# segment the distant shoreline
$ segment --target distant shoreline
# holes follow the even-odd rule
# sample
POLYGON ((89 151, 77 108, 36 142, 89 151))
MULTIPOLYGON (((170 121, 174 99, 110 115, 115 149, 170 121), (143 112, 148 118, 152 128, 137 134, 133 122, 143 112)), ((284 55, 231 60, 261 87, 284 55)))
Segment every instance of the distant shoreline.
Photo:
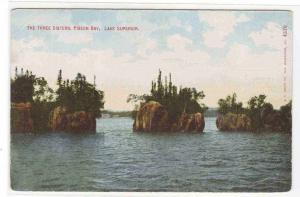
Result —
MULTIPOLYGON (((102 117, 100 118, 112 118, 127 117, 131 118, 132 116, 132 111, 128 110, 115 110, 117 111, 111 110, 103 110, 102 113, 102 117)), ((204 116, 207 117, 217 117, 217 108, 208 108, 208 109, 205 113, 204 111, 204 116)))

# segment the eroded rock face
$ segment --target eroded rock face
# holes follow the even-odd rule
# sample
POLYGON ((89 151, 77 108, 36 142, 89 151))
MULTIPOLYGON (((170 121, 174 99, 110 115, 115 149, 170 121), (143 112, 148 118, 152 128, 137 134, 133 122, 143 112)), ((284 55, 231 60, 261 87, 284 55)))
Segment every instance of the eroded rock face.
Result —
POLYGON ((247 131, 251 130, 251 120, 247 115, 243 114, 240 114, 228 113, 224 115, 218 115, 216 122, 217 128, 221 131, 247 131))
POLYGON ((274 110, 272 106, 266 105, 261 111, 256 118, 256 119, 251 121, 250 117, 244 114, 240 114, 228 113, 224 115, 218 115, 216 122, 217 128, 221 131, 261 131, 284 132, 290 132, 292 127, 292 119, 291 115, 286 115, 282 113, 282 112, 278 110, 274 110))
POLYGON ((54 109, 50 114, 49 119, 49 128, 53 131, 77 132, 81 133, 94 132, 96 131, 96 120, 93 114, 89 112, 81 111, 79 111, 72 113, 69 112, 66 107, 60 106, 54 109))
POLYGON ((197 132, 201 132, 204 130, 205 124, 204 118, 203 114, 199 113, 192 114, 182 113, 178 123, 179 127, 178 131, 179 130, 187 132, 193 132, 193 131, 197 132))
POLYGON ((60 107, 57 107, 50 112, 48 125, 51 130, 54 131, 62 131, 66 130, 67 126, 67 111, 66 107, 58 106, 60 107))
POLYGON ((291 131, 292 123, 292 119, 291 117, 287 117, 279 111, 269 107, 265 107, 262 111, 260 115, 261 121, 262 119, 263 128, 264 130, 280 132, 279 131, 287 132, 285 131, 291 131))
POLYGON ((153 101, 151 101, 147 103, 142 105, 140 109, 137 113, 136 117, 134 121, 133 128, 134 131, 146 131, 144 132, 153 131, 167 131, 170 127, 168 119, 168 113, 166 109, 160 103, 153 101))
POLYGON ((169 116, 166 108, 159 103, 154 101, 150 101, 142 105, 140 109, 137 113, 133 126, 133 131, 137 131, 152 132, 159 131, 170 132, 174 131, 195 132, 202 132, 204 128, 205 124, 204 120, 204 116, 200 113, 191 114, 183 113, 177 121, 172 121, 169 116))
POLYGON ((11 106, 11 131, 12 133, 19 132, 32 132, 33 130, 33 121, 31 115, 31 104, 29 103, 12 103, 11 106))
POLYGON ((76 132, 95 132, 96 130, 96 120, 92 113, 87 112, 83 111, 78 111, 67 115, 67 122, 68 122, 67 126, 67 130, 73 131, 76 132))

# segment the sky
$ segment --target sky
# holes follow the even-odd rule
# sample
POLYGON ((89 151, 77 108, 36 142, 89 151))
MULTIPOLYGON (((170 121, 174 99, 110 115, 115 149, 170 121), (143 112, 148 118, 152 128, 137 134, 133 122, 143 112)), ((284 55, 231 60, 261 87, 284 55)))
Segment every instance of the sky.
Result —
POLYGON ((239 100, 245 104, 250 97, 261 94, 267 95, 267 101, 272 103, 276 109, 292 98, 292 11, 253 11, 211 10, 112 10, 90 9, 16 9, 11 11, 11 74, 14 75, 15 67, 31 70, 35 75, 45 77, 51 87, 55 88, 58 70, 62 69, 63 78, 73 79, 78 72, 83 73, 92 84, 95 74, 97 87, 105 92, 105 109, 116 110, 131 110, 133 106, 125 101, 129 94, 142 94, 149 93, 151 86, 151 80, 156 79, 159 68, 165 76, 171 72, 173 81, 177 86, 188 87, 194 87, 204 91, 205 97, 203 101, 208 107, 216 107, 219 99, 236 92, 239 100), (28 26, 91 26, 99 27, 101 31, 82 31, 28 30, 28 26), (130 26, 137 27, 139 31, 106 31, 105 28, 114 27, 130 26), (283 27, 287 27, 287 33, 284 37, 283 27))

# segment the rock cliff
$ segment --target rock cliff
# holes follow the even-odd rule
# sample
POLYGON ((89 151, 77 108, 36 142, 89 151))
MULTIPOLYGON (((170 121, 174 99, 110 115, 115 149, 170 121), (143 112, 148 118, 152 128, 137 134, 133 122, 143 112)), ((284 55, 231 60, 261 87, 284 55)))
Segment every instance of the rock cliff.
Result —
POLYGON ((33 121, 31 115, 31 104, 29 103, 12 103, 11 106, 11 131, 12 133, 19 132, 32 132, 33 130, 33 121))
POLYGON ((139 110, 136 115, 133 126, 133 131, 155 132, 158 131, 168 132, 173 131, 196 132, 202 132, 205 126, 204 117, 201 113, 190 114, 182 113, 178 120, 175 121, 170 118, 167 110, 164 106, 157 102, 153 101, 149 101, 141 106, 139 110))
POLYGON ((240 114, 228 113, 224 115, 218 115, 216 122, 217 128, 221 131, 263 131, 286 132, 290 132, 292 127, 292 121, 291 112, 286 114, 279 110, 274 110, 271 105, 266 105, 261 111, 261 112, 251 118, 245 114, 240 114))
POLYGON ((96 132, 96 119, 95 117, 92 113, 83 111, 69 112, 67 108, 62 106, 59 106, 52 110, 49 117, 49 123, 48 121, 49 128, 53 131, 57 132, 58 131, 72 132, 85 133, 96 132))
POLYGON ((152 101, 142 105, 136 115, 133 126, 133 130, 136 131, 164 131, 168 130, 169 126, 168 117, 168 113, 165 107, 160 104, 160 103, 152 101))
POLYGON ((221 131, 247 131, 251 130, 251 120, 247 115, 243 114, 240 114, 228 113, 224 115, 218 115, 216 122, 217 128, 221 131))
POLYGON ((204 130, 205 124, 204 118, 203 114, 199 113, 192 114, 182 113, 181 117, 180 118, 178 123, 179 127, 177 130, 179 130, 187 132, 191 132, 195 131, 197 132, 201 132, 204 130))

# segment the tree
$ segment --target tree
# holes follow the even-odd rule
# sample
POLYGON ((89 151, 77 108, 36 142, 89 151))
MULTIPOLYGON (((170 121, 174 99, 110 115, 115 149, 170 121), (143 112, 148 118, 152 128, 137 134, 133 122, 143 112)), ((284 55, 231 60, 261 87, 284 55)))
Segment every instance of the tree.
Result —
POLYGON ((18 74, 18 70, 16 67, 15 71, 15 75, 14 79, 11 79, 11 101, 16 103, 25 102, 31 102, 31 116, 33 120, 33 127, 35 131, 47 131, 47 125, 50 111, 54 108, 53 102, 53 91, 48 85, 47 81, 42 77, 36 77, 36 75, 33 75, 31 71, 26 70, 24 75, 23 68, 21 70, 21 74, 18 74))
POLYGON ((244 110, 242 102, 237 102, 237 97, 236 93, 233 93, 232 96, 228 95, 225 99, 219 99, 218 103, 219 107, 218 108, 218 112, 221 114, 225 114, 230 112, 232 113, 239 114, 244 112, 244 110))
POLYGON ((283 121, 284 125, 283 126, 283 130, 290 131, 291 131, 292 127, 292 101, 290 100, 287 104, 280 107, 280 111, 281 117, 283 121))
POLYGON ((169 82, 167 76, 165 76, 165 81, 163 86, 162 81, 162 73, 160 69, 159 71, 157 81, 151 81, 151 87, 150 94, 138 95, 130 94, 126 102, 140 103, 138 104, 145 103, 150 101, 154 101, 158 102, 166 107, 168 111, 170 117, 174 120, 178 119, 180 115, 184 112, 189 113, 195 113, 199 112, 203 113, 207 108, 204 104, 200 102, 205 96, 203 91, 199 91, 195 88, 180 88, 179 93, 177 86, 173 85, 172 81, 171 72, 169 75, 169 82))
POLYGON ((262 111, 265 107, 269 109, 273 109, 273 108, 272 104, 268 103, 265 102, 266 96, 267 95, 260 94, 262 95, 252 97, 248 102, 248 104, 246 112, 249 117, 250 117, 251 121, 252 128, 253 130, 257 130, 263 127, 263 122, 261 118, 261 115, 262 111))
POLYGON ((35 75, 16 75, 14 79, 11 80, 11 101, 14 102, 32 102, 33 100, 34 91, 34 87, 36 80, 36 79, 35 75))
POLYGON ((59 71, 58 80, 58 84, 60 84, 56 92, 57 97, 56 100, 56 105, 62 106, 66 106, 70 111, 79 111, 83 110, 84 111, 91 112, 97 117, 101 117, 101 111, 104 107, 104 92, 95 88, 97 86, 86 81, 86 77, 80 73, 78 73, 74 80, 68 80, 70 79, 62 80, 62 71, 59 71))
POLYGON ((61 86, 62 78, 62 71, 60 68, 57 81, 57 85, 60 86, 61 86))
POLYGON ((52 102, 54 98, 53 94, 54 92, 48 85, 48 84, 44 77, 39 77, 41 78, 36 78, 34 85, 35 89, 34 87, 35 90, 33 94, 33 98, 35 102, 52 102))
POLYGON ((34 125, 34 130, 42 131, 47 130, 47 126, 49 115, 52 109, 57 106, 66 106, 71 111, 81 111, 92 112, 97 117, 101 117, 101 110, 104 106, 104 92, 97 89, 95 83, 93 84, 88 83, 85 76, 79 73, 74 80, 68 80, 70 79, 63 80, 61 70, 59 70, 57 81, 58 88, 55 92, 50 88, 45 78, 33 75, 31 71, 26 70, 24 75, 23 67, 21 70, 21 74, 18 73, 17 67, 15 70, 15 77, 11 81, 11 101, 16 103, 25 102, 30 102, 32 106, 31 113, 34 125), (56 95, 54 98, 54 92, 56 95))
POLYGON ((37 77, 27 70, 25 71, 25 75, 21 73, 21 75, 18 75, 17 71, 17 67, 15 71, 16 71, 15 78, 11 80, 11 101, 19 103, 20 102, 31 102, 31 103, 35 101, 52 101, 53 99, 53 91, 48 85, 47 81, 42 77, 37 77))

